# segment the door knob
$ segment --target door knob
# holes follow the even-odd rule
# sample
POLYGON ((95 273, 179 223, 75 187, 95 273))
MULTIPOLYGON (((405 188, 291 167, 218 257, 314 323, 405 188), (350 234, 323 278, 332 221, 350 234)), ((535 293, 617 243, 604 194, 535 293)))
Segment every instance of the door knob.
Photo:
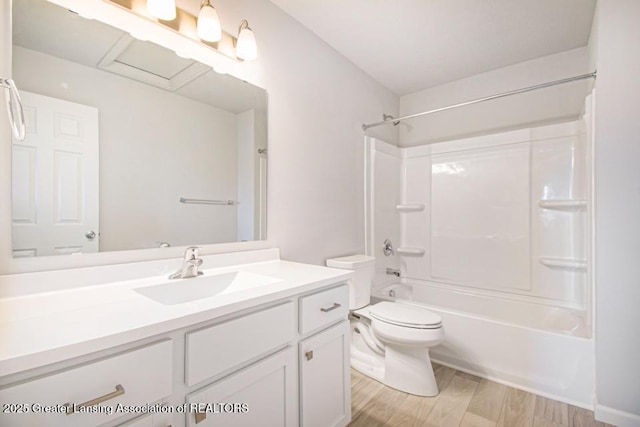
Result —
POLYGON ((89 240, 94 240, 97 235, 95 231, 89 231, 85 233, 85 237, 89 240))

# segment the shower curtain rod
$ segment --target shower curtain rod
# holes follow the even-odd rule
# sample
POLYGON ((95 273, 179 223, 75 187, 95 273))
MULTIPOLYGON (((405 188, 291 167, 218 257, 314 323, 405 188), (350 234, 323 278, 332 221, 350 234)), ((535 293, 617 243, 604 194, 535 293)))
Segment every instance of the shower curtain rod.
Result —
POLYGON ((397 118, 393 118, 369 124, 363 124, 362 126, 363 132, 370 128, 375 127, 389 123, 395 123, 406 120, 452 109, 505 97, 537 90, 581 80, 592 78, 596 79, 597 71, 594 72, 554 81, 544 83, 524 88, 514 90, 495 95, 485 97, 472 100, 427 111, 413 114, 397 118))

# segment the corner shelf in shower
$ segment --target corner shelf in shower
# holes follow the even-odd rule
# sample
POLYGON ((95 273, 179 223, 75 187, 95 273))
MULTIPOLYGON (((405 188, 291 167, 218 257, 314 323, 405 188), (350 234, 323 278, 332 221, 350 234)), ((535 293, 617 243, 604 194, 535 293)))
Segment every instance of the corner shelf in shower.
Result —
POLYGON ((422 211, 426 208, 424 204, 398 204, 395 209, 399 212, 417 212, 422 211))
POLYGON ((544 265, 550 267, 556 267, 568 269, 582 270, 586 269, 587 265, 586 260, 581 259, 567 258, 545 257, 539 257, 539 262, 544 265))
POLYGON ((423 248, 407 247, 398 247, 396 251, 399 255, 418 256, 423 256, 425 253, 425 249, 423 248))
POLYGON ((587 200, 580 200, 566 199, 564 200, 539 200, 538 204, 541 208, 550 209, 581 209, 587 206, 587 200))

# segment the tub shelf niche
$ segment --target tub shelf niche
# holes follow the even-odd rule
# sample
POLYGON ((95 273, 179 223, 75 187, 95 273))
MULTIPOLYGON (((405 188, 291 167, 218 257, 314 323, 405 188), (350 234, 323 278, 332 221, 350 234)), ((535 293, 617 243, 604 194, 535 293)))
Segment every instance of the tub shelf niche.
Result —
POLYGON ((585 270, 587 266, 587 261, 583 259, 566 258, 550 257, 539 257, 539 262, 543 265, 550 267, 554 267, 567 269, 580 270, 585 270))
POLYGON ((400 247, 396 250, 399 255, 416 256, 423 256, 425 253, 425 249, 423 248, 409 247, 400 247))
POLYGON ((548 209, 567 210, 572 209, 570 210, 584 209, 587 205, 587 201, 585 200, 563 199, 565 200, 539 200, 538 204, 541 208, 548 209))
POLYGON ((398 204, 395 209, 399 212, 419 212, 424 210, 426 205, 422 204, 398 204))

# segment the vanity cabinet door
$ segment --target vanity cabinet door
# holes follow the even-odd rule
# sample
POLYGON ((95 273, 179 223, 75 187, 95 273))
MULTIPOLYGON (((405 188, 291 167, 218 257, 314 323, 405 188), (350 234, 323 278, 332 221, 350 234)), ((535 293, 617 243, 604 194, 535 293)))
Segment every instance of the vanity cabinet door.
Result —
POLYGON ((187 427, 225 426, 230 427, 262 426, 267 427, 294 427, 298 425, 296 360, 295 349, 290 347, 187 396, 188 409, 187 420, 187 427))
POLYGON ((345 426, 351 419, 350 372, 349 368, 350 360, 349 322, 345 320, 339 324, 315 335, 301 342, 299 355, 300 359, 301 423, 302 427, 320 427, 345 426))

